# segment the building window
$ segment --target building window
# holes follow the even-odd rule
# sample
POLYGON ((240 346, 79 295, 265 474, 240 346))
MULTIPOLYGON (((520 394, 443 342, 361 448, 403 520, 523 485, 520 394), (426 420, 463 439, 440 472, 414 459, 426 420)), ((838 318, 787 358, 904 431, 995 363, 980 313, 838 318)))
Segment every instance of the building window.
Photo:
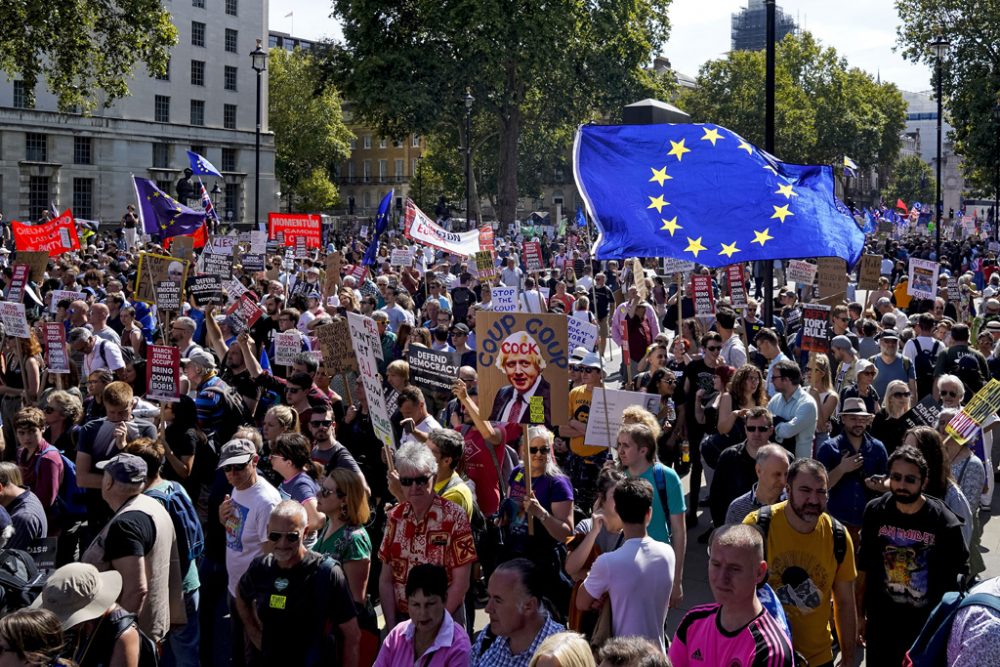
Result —
POLYGON ((207 150, 206 146, 202 145, 191 145, 190 150, 195 153, 200 154, 198 155, 204 156, 207 154, 207 150))
POLYGON ((365 135, 363 139, 363 149, 367 150, 371 149, 372 145, 372 140, 371 135, 365 135))
POLYGON ((170 68, 171 60, 168 58, 167 64, 163 73, 155 75, 156 80, 169 81, 170 79, 170 68))
POLYGON ((47 135, 42 133, 26 133, 26 160, 31 161, 43 162, 47 161, 47 135))
POLYGON ((93 163, 93 141, 91 137, 80 137, 78 136, 74 138, 74 156, 73 160, 74 164, 88 165, 93 163))
POLYGON ((371 175, 371 161, 366 159, 363 163, 363 182, 369 182, 371 175))
POLYGON ((44 211, 47 210, 50 202, 50 178, 47 176, 30 176, 28 185, 29 189, 28 195, 29 215, 30 220, 40 220, 44 211))
POLYGON ((225 12, 227 15, 236 16, 238 15, 238 0, 225 0, 225 12))
POLYGON ((347 163, 347 178, 352 182, 355 177, 355 164, 352 160, 347 163))
POLYGON ((222 150, 222 156, 220 169, 225 172, 233 172, 237 171, 237 150, 233 148, 224 148, 222 150))
POLYGON ((157 122, 170 122, 170 97, 166 96, 156 95, 154 99, 154 120, 157 122))
POLYGON ((192 0, 192 6, 197 8, 201 8, 204 9, 205 7, 205 0, 192 0))
POLYGON ((200 86, 205 86, 205 61, 193 60, 191 62, 191 85, 200 86))
POLYGON ((420 135, 416 134, 413 134, 412 137, 411 142, 411 146, 415 148, 420 146, 420 135))
POLYGON ((34 99, 25 82, 16 79, 13 83, 13 105, 15 108, 30 109, 34 108, 34 99))
POLYGON ((385 149, 387 145, 387 141, 386 138, 382 137, 379 141, 379 148, 381 149, 385 149))
POLYGON ((234 221, 239 219, 240 215, 239 209, 240 187, 239 183, 226 183, 224 188, 225 206, 225 210, 224 214, 227 221, 234 221))
POLYGON ((226 90, 233 91, 237 91, 237 67, 233 66, 225 66, 224 71, 224 87, 226 90))
POLYGON ((152 159, 152 166, 155 168, 168 168, 170 160, 170 145, 165 143, 154 143, 152 146, 153 150, 152 159))
POLYGON ((387 175, 388 168, 387 167, 387 160, 381 159, 378 166, 379 168, 379 182, 385 182, 387 175))
POLYGON ((91 178, 73 178, 73 189, 72 208, 76 217, 80 218, 89 219, 93 219, 93 200, 94 180, 91 178))
POLYGON ((158 188, 163 192, 170 194, 174 183, 169 180, 157 180, 155 183, 158 188))
POLYGON ((357 149, 358 144, 357 143, 357 139, 353 137, 350 141, 350 149, 353 151, 357 149))
POLYGON ((191 100, 190 107, 190 125, 204 126, 205 122, 204 112, 205 110, 205 102, 202 100, 191 100))
POLYGON ((411 173, 410 171, 411 176, 415 177, 417 176, 418 166, 419 163, 417 159, 412 159, 411 162, 411 173))
POLYGON ((192 21, 191 30, 191 42, 192 46, 205 47, 205 31, 206 27, 205 23, 194 21, 192 21))
POLYGON ((403 148, 403 141, 399 140, 393 140, 393 147, 397 149, 403 148))
POLYGON ((269 48, 277 48, 280 43, 280 38, 274 35, 269 35, 269 48))
POLYGON ((367 209, 371 208, 371 194, 368 190, 363 193, 363 207, 367 212, 367 209))
POLYGON ((237 119, 237 105, 225 104, 224 107, 224 114, 223 123, 225 129, 236 129, 237 119))
POLYGON ((395 172, 394 174, 396 179, 402 179, 404 176, 404 159, 395 159, 395 172))
POLYGON ((224 43, 226 52, 238 53, 238 30, 227 28, 225 31, 224 43))

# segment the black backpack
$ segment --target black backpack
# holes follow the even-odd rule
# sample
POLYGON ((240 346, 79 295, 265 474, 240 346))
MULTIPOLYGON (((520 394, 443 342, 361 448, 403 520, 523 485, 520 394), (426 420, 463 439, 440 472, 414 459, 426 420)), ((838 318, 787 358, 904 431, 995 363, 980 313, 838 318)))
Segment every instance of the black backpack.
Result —
POLYGON ((913 340, 916 351, 914 366, 919 398, 922 398, 932 393, 935 379, 934 374, 937 359, 940 349, 940 342, 936 340, 930 349, 922 349, 918 340, 915 337, 913 340))
POLYGON ((985 383, 977 357, 971 351, 963 354, 956 361, 953 370, 954 374, 962 381, 965 389, 965 397, 970 398, 973 396, 983 387, 985 383))
MULTIPOLYGON (((838 564, 841 564, 847 552, 847 540, 845 527, 835 518, 831 515, 830 517, 833 529, 834 544, 833 545, 834 555, 838 564)), ((767 540, 770 524, 773 517, 772 507, 769 505, 764 505, 757 510, 757 521, 756 525, 761 532, 763 537, 766 559, 767 540)))
POLYGON ((241 395, 230 385, 223 383, 221 386, 217 385, 203 388, 201 391, 220 396, 220 404, 221 412, 216 429, 211 439, 216 453, 227 442, 232 438, 238 428, 244 425, 253 424, 253 419, 241 395))
POLYGON ((0 552, 0 616, 28 606, 40 594, 45 582, 45 575, 40 573, 34 560, 31 555, 24 551, 15 549, 6 549, 0 552))

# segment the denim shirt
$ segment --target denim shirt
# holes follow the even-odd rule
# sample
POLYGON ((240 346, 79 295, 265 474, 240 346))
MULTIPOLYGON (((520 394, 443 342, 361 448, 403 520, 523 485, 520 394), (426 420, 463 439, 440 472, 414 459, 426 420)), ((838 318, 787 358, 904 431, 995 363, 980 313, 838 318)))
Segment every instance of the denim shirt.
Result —
MULTIPOLYGON (((847 526, 861 526, 864 511, 868 501, 883 494, 870 491, 865 485, 864 479, 874 475, 883 475, 887 473, 887 453, 883 444, 865 432, 859 451, 863 458, 862 467, 857 470, 844 474, 830 490, 827 511, 847 526)), ((840 464, 844 455, 855 455, 854 449, 847 439, 845 432, 835 438, 831 438, 819 447, 816 457, 830 472, 840 464)))

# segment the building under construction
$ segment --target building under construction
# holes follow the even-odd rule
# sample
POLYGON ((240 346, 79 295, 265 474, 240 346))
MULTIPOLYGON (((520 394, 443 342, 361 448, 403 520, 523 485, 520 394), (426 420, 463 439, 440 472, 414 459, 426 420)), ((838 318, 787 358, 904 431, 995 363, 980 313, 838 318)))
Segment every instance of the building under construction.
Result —
MULTIPOLYGON (((756 51, 765 49, 767 32, 766 15, 766 9, 764 0, 749 0, 749 6, 732 15, 731 28, 732 50, 756 51)), ((792 16, 785 14, 779 6, 776 10, 776 41, 780 42, 787 34, 796 34, 798 27, 792 16)))

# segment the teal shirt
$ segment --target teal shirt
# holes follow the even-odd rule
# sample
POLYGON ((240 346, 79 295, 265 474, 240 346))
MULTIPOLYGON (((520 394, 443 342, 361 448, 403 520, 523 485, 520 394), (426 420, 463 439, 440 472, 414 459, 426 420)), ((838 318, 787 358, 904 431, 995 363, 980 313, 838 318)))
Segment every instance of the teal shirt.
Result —
MULTIPOLYGON (((639 477, 648 481, 653 488, 653 504, 651 520, 647 530, 649 536, 655 540, 665 543, 670 544, 670 531, 669 522, 661 503, 654 474, 654 466, 660 468, 663 472, 663 477, 666 487, 666 495, 670 514, 684 514, 686 510, 685 500, 680 479, 676 472, 672 469, 657 461, 639 477)), ((627 471, 626 475, 631 476, 627 471)))

